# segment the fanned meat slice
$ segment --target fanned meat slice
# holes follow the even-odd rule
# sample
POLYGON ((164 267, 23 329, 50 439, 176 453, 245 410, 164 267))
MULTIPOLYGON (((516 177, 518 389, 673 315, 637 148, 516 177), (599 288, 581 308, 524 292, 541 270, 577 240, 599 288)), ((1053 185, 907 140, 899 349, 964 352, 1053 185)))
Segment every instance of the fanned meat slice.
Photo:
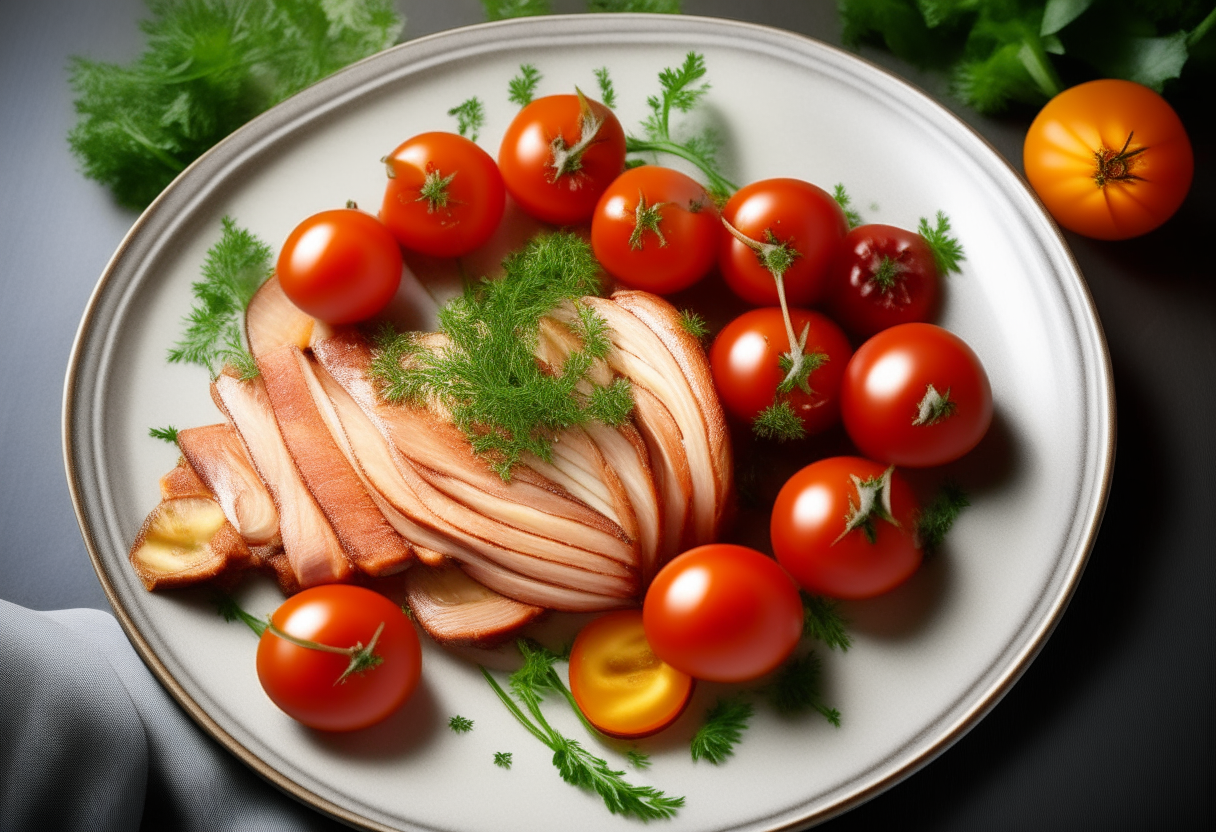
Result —
POLYGON ((245 321, 246 339, 255 358, 285 345, 292 344, 302 349, 308 345, 315 322, 313 318, 295 306, 283 291, 277 276, 271 276, 262 285, 251 300, 246 310, 245 321))
POLYGON ((287 345, 262 354, 257 361, 283 440, 304 482, 328 519, 345 552, 359 569, 369 575, 382 576, 401 571, 413 559, 409 544, 388 524, 337 444, 318 409, 308 384, 307 359, 296 345, 287 345))
POLYGON ((220 506, 212 498, 194 496, 164 500, 152 510, 134 541, 129 557, 135 572, 149 591, 185 586, 214 578, 231 568, 240 568, 249 564, 251 556, 248 548, 232 526, 228 523, 220 506))
MULTIPOLYGON (((724 417, 710 383, 708 400, 700 389, 710 376, 707 361, 699 345, 686 333, 689 343, 673 336, 667 340, 618 302, 595 297, 587 297, 579 301, 593 308, 607 322, 613 347, 608 357, 609 366, 638 385, 647 388, 670 412, 680 430, 692 480, 692 546, 715 540, 727 510, 732 464, 724 417), (671 349, 680 351, 680 359, 676 358, 671 349)), ((568 303, 554 314, 560 321, 570 321, 575 313, 568 303)), ((674 325, 678 327, 678 316, 673 307, 674 325)))
MULTIPOLYGON (((540 559, 526 548, 537 542, 535 537, 485 516, 431 486, 387 438, 388 429, 377 415, 375 403, 366 412, 322 366, 316 368, 316 377, 334 405, 353 454, 376 491, 392 506, 401 525, 396 528, 411 541, 460 562, 471 575, 488 587, 517 600, 559 610, 586 611, 613 609, 628 605, 640 590, 635 573, 613 574, 540 559), (523 551, 509 547, 518 544, 523 551)), ((619 571, 618 564, 606 563, 619 571)))
POLYGON ((257 471, 273 497, 280 516, 280 533, 285 553, 300 588, 349 580, 353 570, 332 528, 301 478, 283 441, 262 380, 241 381, 229 374, 221 374, 213 384, 213 394, 238 432, 257 471))
POLYGON ((527 546, 506 545, 553 559, 587 564, 591 568, 618 574, 624 572, 636 575, 638 556, 636 545, 619 526, 525 466, 518 466, 507 484, 474 455, 466 439, 455 426, 443 422, 425 408, 384 404, 379 400, 370 377, 371 350, 365 339, 354 330, 345 330, 324 341, 313 343, 314 356, 373 420, 395 448, 412 463, 417 476, 462 504, 533 539, 527 546))
POLYGON ((229 424, 218 424, 181 430, 178 434, 178 444, 186 460, 223 509, 228 520, 249 545, 256 546, 279 542, 279 518, 273 499, 255 469, 234 427, 229 424))
POLYGON ((159 484, 162 502, 183 497, 197 497, 212 498, 212 493, 200 478, 186 458, 182 456, 175 467, 160 478, 159 484))
POLYGON ((414 618, 435 641, 442 644, 490 647, 497 645, 545 612, 544 607, 521 603, 492 591, 469 577, 456 565, 450 563, 436 568, 420 566, 412 569, 405 576, 406 599, 414 618))
POLYGON ((661 536, 655 570, 690 545, 693 535, 691 518, 693 489, 691 473, 680 430, 667 408, 646 388, 636 384, 633 389, 635 404, 634 420, 647 448, 657 490, 661 497, 661 536))

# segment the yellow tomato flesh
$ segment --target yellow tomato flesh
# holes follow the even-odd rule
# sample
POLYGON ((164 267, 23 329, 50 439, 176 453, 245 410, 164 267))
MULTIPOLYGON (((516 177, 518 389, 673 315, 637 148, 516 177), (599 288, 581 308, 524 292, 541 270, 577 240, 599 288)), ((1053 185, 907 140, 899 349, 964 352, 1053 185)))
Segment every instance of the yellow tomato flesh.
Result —
POLYGON ((683 710, 691 695, 693 681, 690 676, 668 665, 654 655, 646 639, 640 609, 607 614, 585 626, 574 642, 569 661, 569 677, 571 692, 587 719, 603 733, 622 738, 642 737, 657 732, 675 720, 683 710))

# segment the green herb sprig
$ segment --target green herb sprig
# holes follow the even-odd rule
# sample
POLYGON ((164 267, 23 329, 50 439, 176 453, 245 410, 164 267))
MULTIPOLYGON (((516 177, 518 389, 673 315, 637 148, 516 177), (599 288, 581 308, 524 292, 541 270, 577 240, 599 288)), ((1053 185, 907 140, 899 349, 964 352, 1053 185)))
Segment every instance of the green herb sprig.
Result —
POLYGON ((468 733, 473 729, 474 721, 465 717, 458 715, 453 715, 448 722, 448 726, 454 733, 468 733))
POLYGON ((336 3, 325 0, 157 0, 148 4, 152 15, 141 23, 148 44, 140 58, 125 66, 73 57, 69 76, 78 118, 68 140, 86 175, 109 187, 118 203, 128 208, 143 209, 182 170, 216 142, 261 112, 338 69, 394 44, 404 25, 391 0, 364 0, 336 3))
POLYGON ((706 715, 705 722, 694 735, 690 748, 692 759, 698 761, 703 759, 715 765, 720 765, 734 753, 734 746, 740 742, 751 718, 754 714, 754 705, 740 697, 719 699, 706 715))
POLYGON ((534 64, 521 64, 519 74, 508 81, 508 100, 522 107, 532 102, 542 76, 534 64))
POLYGON ((970 502, 962 488, 956 482, 948 481, 943 483, 938 493, 921 511, 917 518, 915 532, 926 555, 932 555, 939 549, 958 516, 964 508, 970 506, 970 502))
POLYGON ((689 113, 710 89, 709 83, 701 83, 707 72, 703 55, 690 51, 681 66, 662 70, 659 76, 660 94, 646 99, 652 113, 642 123, 643 136, 626 135, 626 153, 661 154, 674 155, 691 163, 701 170, 707 178, 709 191, 716 200, 723 201, 737 189, 736 185, 720 174, 716 157, 721 140, 712 128, 706 128, 683 141, 676 140, 671 129, 672 110, 689 113))
POLYGON ((454 107, 448 110, 448 115, 457 118, 457 130, 460 135, 468 138, 475 143, 478 139, 480 129, 485 125, 485 115, 483 102, 477 96, 473 96, 454 107))
POLYGON ((671 818, 684 803, 684 797, 670 797, 653 787, 630 784, 624 778, 624 772, 610 768, 607 761, 589 752, 577 741, 564 736, 553 728, 544 717, 540 707, 546 693, 559 693, 574 707, 581 720, 586 721, 574 702, 573 697, 553 668, 559 656, 536 644, 521 640, 518 645, 524 658, 524 665, 509 677, 508 684, 515 698, 500 685, 486 668, 482 667, 482 673, 498 697, 517 720, 535 737, 553 751, 553 762, 563 780, 571 784, 598 794, 610 812, 636 818, 643 821, 671 818))
POLYGON ((412 336, 383 331, 377 339, 371 374, 384 401, 422 403, 434 396, 451 414, 452 420, 466 435, 472 446, 505 481, 513 468, 527 452, 551 460, 553 436, 564 429, 594 421, 616 426, 626 420, 634 407, 629 382, 618 378, 607 386, 593 385, 590 396, 578 391, 596 360, 609 350, 606 323, 590 309, 577 305, 579 297, 600 294, 599 267, 587 242, 573 233, 559 232, 537 237, 505 260, 502 279, 481 281, 440 311, 439 325, 448 342, 440 348, 424 348, 412 336), (563 366, 545 370, 534 358, 540 318, 565 302, 575 302, 578 313, 573 330, 582 339, 583 347, 570 353, 563 366))
POLYGON ((170 424, 162 428, 152 427, 149 431, 149 437, 161 440, 168 443, 176 445, 178 441, 178 429, 170 424))
POLYGON ((191 363, 206 367, 214 378, 223 363, 234 363, 243 378, 257 376, 256 364, 241 342, 241 318, 250 300, 270 273, 271 249, 249 231, 239 228, 230 217, 223 217, 221 239, 208 250, 202 269, 202 279, 191 286, 196 301, 185 321, 186 327, 181 340, 169 351, 168 360, 174 363, 191 363))

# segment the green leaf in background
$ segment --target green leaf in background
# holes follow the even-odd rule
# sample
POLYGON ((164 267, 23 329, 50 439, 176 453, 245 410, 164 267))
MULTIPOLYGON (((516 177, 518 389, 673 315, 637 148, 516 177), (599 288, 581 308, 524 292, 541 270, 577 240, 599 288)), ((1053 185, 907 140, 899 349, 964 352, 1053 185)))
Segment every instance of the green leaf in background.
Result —
MULTIPOLYGON (((845 43, 852 46, 868 43, 881 44, 900 57, 920 67, 949 70, 954 94, 984 114, 998 112, 1017 102, 1038 106, 1068 85, 1097 77, 1114 77, 1135 81, 1160 91, 1185 72, 1211 74, 1216 62, 1216 8, 1211 0, 838 0, 845 43)), ((1210 88, 1210 78, 1199 82, 1199 89, 1210 88)))
POLYGON ((73 57, 70 76, 78 118, 68 140, 86 175, 109 187, 118 203, 141 210, 188 164, 229 133, 269 107, 347 65, 396 43, 404 24, 388 0, 149 0, 150 17, 141 23, 148 44, 140 58, 125 66, 73 57))
POLYGON ((647 13, 681 14, 681 0, 587 0, 587 12, 624 12, 647 13))
POLYGON ((523 17, 545 15, 551 12, 550 0, 481 0, 487 19, 491 21, 523 17))

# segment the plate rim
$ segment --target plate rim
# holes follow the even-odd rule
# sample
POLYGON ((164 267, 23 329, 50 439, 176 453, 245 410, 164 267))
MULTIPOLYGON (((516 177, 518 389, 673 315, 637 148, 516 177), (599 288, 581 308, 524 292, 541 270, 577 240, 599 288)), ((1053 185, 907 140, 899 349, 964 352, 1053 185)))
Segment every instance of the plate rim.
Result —
MULTIPOLYGON (((492 48, 515 37, 627 36, 649 33, 740 35, 754 43, 812 53, 819 51, 844 64, 855 63, 877 73, 915 99, 912 109, 942 117, 970 135, 1018 182, 1051 232, 1074 278, 1086 321, 1067 315, 1080 332, 1093 335, 1098 386, 1094 410, 1096 426, 1106 437, 1099 454, 1101 469, 1085 497, 1090 509, 1063 585, 1022 646, 992 682, 927 748, 865 786, 856 786, 828 806, 787 822, 771 815, 766 830, 794 829, 823 822, 862 804, 914 774, 949 749, 993 709, 1027 670, 1060 622, 1088 563, 1107 506, 1114 469, 1117 431, 1113 371, 1104 330, 1089 287, 1059 227, 1019 171, 975 128, 905 78, 855 53, 813 37, 757 23, 690 15, 608 14, 570 14, 503 20, 449 29, 404 42, 351 65, 292 96, 234 131, 189 165, 134 221, 104 268, 88 300, 72 344, 65 377, 61 418, 62 447, 70 497, 90 560, 119 623, 140 656, 159 681, 202 729, 269 783, 294 798, 341 821, 362 828, 392 832, 397 829, 350 810, 308 789, 262 760, 211 717, 178 682, 141 633, 107 573, 97 538, 90 525, 84 476, 87 459, 75 448, 76 431, 87 431, 78 410, 79 376, 90 337, 119 267, 146 227, 181 200, 188 204, 203 198, 210 189, 200 187, 209 168, 223 168, 288 128, 299 129, 303 113, 336 108, 359 97, 359 90, 384 75, 418 66, 443 49, 455 46, 492 48)), ((428 828, 407 821, 407 828, 428 828)))

